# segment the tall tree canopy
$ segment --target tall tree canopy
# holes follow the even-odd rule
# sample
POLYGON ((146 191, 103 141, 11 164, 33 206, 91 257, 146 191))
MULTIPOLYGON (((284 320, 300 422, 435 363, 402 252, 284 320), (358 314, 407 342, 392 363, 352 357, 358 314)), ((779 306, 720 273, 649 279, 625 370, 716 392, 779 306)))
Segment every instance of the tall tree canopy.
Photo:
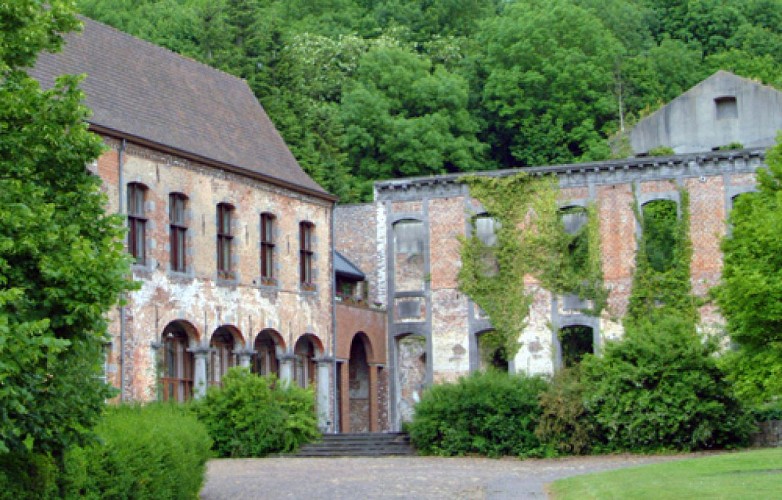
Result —
MULTIPOLYGON (((717 70, 724 69, 782 87, 782 0, 325 0, 316 2, 305 0, 77 0, 84 14, 246 79, 306 171, 345 202, 368 198, 371 181, 391 176, 604 159, 612 154, 606 141, 619 129, 652 111, 717 70), (395 74, 408 75, 414 66, 418 81, 441 82, 440 90, 456 88, 456 96, 435 96, 431 106, 444 105, 442 113, 410 111, 389 106, 390 91, 377 82, 395 74), (374 64, 383 48, 396 48, 397 56, 387 57, 384 64, 374 64), (463 80, 469 84, 466 99, 461 89, 463 80)), ((425 94, 405 98, 420 101, 425 94)))
POLYGON ((101 378, 104 344, 107 340, 105 315, 129 284, 125 277, 130 268, 122 246, 122 220, 104 214, 105 199, 99 190, 100 180, 88 172, 87 167, 103 150, 100 138, 88 132, 77 77, 61 77, 53 89, 44 91, 23 70, 33 65, 39 51, 56 51, 62 43, 60 34, 77 28, 79 24, 66 0, 21 0, 0 3, 0 160, 0 452, 29 450, 58 453, 83 437, 94 424, 110 391, 101 378))

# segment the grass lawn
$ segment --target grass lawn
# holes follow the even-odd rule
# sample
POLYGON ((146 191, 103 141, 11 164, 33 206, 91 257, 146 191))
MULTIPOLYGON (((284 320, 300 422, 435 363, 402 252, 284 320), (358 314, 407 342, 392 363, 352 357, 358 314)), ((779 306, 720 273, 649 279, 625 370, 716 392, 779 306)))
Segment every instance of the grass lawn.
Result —
POLYGON ((782 498, 782 448, 730 453, 663 463, 574 477, 557 481, 550 485, 549 490, 556 500, 593 498, 602 499, 761 499, 782 498))

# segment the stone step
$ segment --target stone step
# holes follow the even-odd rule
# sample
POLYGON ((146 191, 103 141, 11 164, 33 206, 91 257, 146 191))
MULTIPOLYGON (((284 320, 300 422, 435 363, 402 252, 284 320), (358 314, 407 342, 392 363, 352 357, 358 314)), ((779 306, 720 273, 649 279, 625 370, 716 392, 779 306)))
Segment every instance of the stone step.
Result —
POLYGON ((361 456, 365 457, 376 456, 395 456, 414 455, 415 451, 410 444, 409 436, 404 433, 370 433, 356 434, 329 434, 323 435, 321 441, 304 445, 297 453, 287 456, 306 457, 316 457, 361 456))

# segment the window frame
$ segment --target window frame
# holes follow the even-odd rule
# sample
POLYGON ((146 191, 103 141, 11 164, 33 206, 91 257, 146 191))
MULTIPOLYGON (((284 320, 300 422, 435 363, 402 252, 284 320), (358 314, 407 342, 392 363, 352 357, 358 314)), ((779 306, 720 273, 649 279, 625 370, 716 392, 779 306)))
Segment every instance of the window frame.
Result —
POLYGON ((146 196, 148 188, 143 184, 135 182, 131 182, 126 185, 127 217, 128 232, 127 239, 127 251, 135 260, 134 264, 142 266, 146 265, 147 261, 146 250, 146 224, 148 219, 146 215, 146 196))
POLYGON ((315 227, 314 223, 307 221, 302 221, 299 225, 300 261, 300 284, 304 289, 313 290, 315 286, 313 273, 314 269, 313 263, 314 259, 313 240, 315 227))
POLYGON ((260 271, 261 283, 265 285, 276 285, 274 266, 275 241, 274 234, 276 223, 276 216, 269 212, 264 212, 260 214, 260 271))
POLYGON ((216 241, 217 247, 217 270, 218 278, 225 279, 233 279, 232 255, 233 235, 232 229, 235 207, 228 203, 218 203, 217 208, 216 241))
POLYGON ((171 271, 184 273, 187 269, 187 234, 188 228, 186 220, 186 210, 188 198, 183 193, 175 192, 169 194, 169 237, 170 255, 169 262, 171 271))

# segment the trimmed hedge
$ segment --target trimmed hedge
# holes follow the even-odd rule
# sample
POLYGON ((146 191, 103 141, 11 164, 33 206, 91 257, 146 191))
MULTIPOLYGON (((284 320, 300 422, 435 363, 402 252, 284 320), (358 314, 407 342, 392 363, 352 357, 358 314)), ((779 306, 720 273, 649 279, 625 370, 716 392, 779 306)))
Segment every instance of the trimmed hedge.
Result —
POLYGON ((309 389, 304 389, 292 384, 279 382, 275 377, 262 377, 252 373, 246 368, 236 367, 229 369, 222 381, 222 387, 211 387, 204 398, 194 403, 194 410, 199 419, 206 427, 214 443, 214 449, 220 457, 261 457, 271 453, 292 452, 302 444, 315 440, 320 436, 317 425, 313 392, 309 389))
POLYGON ((547 383, 542 378, 512 375, 494 370, 472 374, 453 383, 434 385, 424 392, 416 408, 413 420, 407 427, 413 444, 421 453, 449 456, 453 455, 480 454, 495 457, 506 455, 525 456, 537 456, 544 452, 535 433, 541 411, 538 400, 547 383))
POLYGON ((171 404, 150 404, 145 406, 127 405, 107 408, 106 414, 96 428, 99 442, 87 447, 72 449, 66 453, 62 481, 62 490, 66 498, 83 498, 186 499, 197 498, 204 479, 206 462, 210 455, 211 441, 205 429, 185 407, 171 404))

